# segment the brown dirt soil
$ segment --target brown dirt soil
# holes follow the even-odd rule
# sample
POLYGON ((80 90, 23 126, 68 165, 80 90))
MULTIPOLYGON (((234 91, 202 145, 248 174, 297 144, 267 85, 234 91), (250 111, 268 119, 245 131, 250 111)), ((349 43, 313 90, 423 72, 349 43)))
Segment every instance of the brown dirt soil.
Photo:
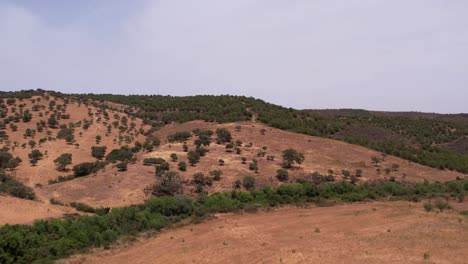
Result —
POLYGON ((31 224, 35 219, 54 218, 59 218, 66 214, 74 214, 78 212, 71 207, 59 206, 44 203, 36 201, 26 200, 13 197, 0 196, 0 225, 9 224, 31 224))
POLYGON ((289 208, 276 209, 270 212, 261 212, 253 214, 220 214, 213 220, 203 223, 165 231, 149 239, 142 238, 138 241, 124 243, 109 250, 98 250, 92 254, 75 256, 64 262, 69 264, 94 263, 136 263, 324 263, 465 263, 468 258, 468 219, 453 211, 447 211, 438 214, 425 212, 422 207, 422 203, 396 202, 376 202, 370 203, 342 205, 333 207, 289 208))

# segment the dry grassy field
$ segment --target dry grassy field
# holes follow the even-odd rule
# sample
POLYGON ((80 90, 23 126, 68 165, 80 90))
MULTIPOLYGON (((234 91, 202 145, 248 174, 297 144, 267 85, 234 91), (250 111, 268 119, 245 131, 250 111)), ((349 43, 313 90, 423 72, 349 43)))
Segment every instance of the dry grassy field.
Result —
MULTIPOLYGON (((438 214, 425 212, 421 203, 397 202, 376 202, 326 207, 294 208, 281 208, 266 212, 242 214, 217 214, 214 219, 197 225, 190 225, 175 229, 168 229, 150 238, 141 238, 137 241, 125 242, 108 250, 98 250, 92 254, 76 256, 64 262, 69 264, 100 263, 133 263, 137 264, 150 263, 465 263, 468 258, 468 219, 453 211, 448 211, 438 214)), ((468 208, 466 201, 461 207, 468 208)))

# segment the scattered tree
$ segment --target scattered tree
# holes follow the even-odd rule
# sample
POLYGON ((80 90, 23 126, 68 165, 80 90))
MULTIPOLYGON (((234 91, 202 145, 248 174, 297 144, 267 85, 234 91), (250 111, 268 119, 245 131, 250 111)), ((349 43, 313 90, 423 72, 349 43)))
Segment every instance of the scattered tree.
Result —
POLYGON ((100 160, 105 157, 106 152, 107 148, 106 146, 94 146, 91 148, 91 152, 92 156, 100 160))
POLYGON ((294 163, 301 164, 304 160, 304 155, 296 150, 291 148, 284 150, 282 154, 283 163, 283 167, 286 168, 291 168, 294 163))
POLYGON ((121 163, 117 163, 116 166, 117 170, 120 172, 128 171, 127 170, 128 163, 126 162, 119 162, 121 163))
POLYGON ((216 128, 217 142, 218 144, 222 144, 228 142, 230 142, 232 139, 231 133, 226 129, 224 128, 218 128, 217 130, 216 128))
POLYGON ((63 153, 65 154, 61 154, 58 158, 57 157, 54 161, 57 167, 57 170, 61 171, 65 171, 66 170, 66 166, 72 164, 72 154, 68 153, 63 153))
POLYGON ((33 150, 30 154, 29 152, 28 156, 30 160, 30 162, 34 167, 37 163, 39 159, 40 160, 43 156, 43 154, 38 150, 37 149, 33 150))
POLYGON ((200 154, 198 152, 194 151, 189 151, 187 155, 188 160, 191 166, 193 166, 197 163, 199 162, 200 158, 200 154))
POLYGON ((187 165, 185 161, 180 161, 178 164, 178 169, 181 171, 186 171, 187 165))
POLYGON ((179 194, 182 192, 183 183, 183 179, 182 178, 177 172, 169 171, 163 174, 162 173, 159 183, 153 185, 152 190, 153 195, 158 196, 172 195, 179 194))

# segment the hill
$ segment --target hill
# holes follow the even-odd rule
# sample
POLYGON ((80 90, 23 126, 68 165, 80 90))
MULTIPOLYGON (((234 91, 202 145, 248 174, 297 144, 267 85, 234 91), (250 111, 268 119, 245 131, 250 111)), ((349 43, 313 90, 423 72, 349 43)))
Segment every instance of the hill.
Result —
MULTIPOLYGON (((187 223, 200 222, 218 213, 235 212, 253 212, 262 208, 278 212, 247 216, 221 215, 219 220, 201 224, 200 233, 186 234, 186 229, 173 231, 176 236, 183 236, 184 250, 199 251, 200 242, 210 247, 208 260, 214 262, 224 261, 222 257, 249 256, 264 249, 271 254, 251 258, 255 261, 281 259, 290 262, 319 260, 324 253, 336 248, 337 241, 359 241, 359 245, 349 248, 356 260, 378 261, 376 257, 358 254, 361 245, 393 246, 390 251, 376 250, 379 262, 395 261, 383 252, 397 252, 406 257, 416 254, 425 256, 422 247, 405 252, 398 252, 398 245, 424 240, 425 248, 438 255, 433 259, 457 261, 459 252, 434 241, 453 241, 453 233, 464 229, 455 211, 466 213, 465 193, 468 189, 465 173, 437 166, 431 167, 348 142, 350 137, 361 137, 375 144, 392 140, 426 153, 455 153, 459 150, 443 150, 449 143, 459 147, 463 129, 462 121, 437 120, 418 116, 389 116, 374 112, 370 118, 321 113, 317 120, 330 129, 336 122, 351 123, 329 135, 312 132, 321 127, 302 130, 305 112, 267 104, 251 98, 223 96, 219 97, 165 98, 159 110, 150 110, 154 103, 151 96, 134 106, 140 97, 127 97, 130 101, 105 101, 94 95, 68 95, 44 91, 29 91, 16 93, 6 93, 0 101, 0 209, 5 213, 0 215, 0 262, 10 263, 55 260, 96 247, 105 247, 143 232, 153 232, 187 223), (426 228, 420 228, 423 206, 415 203, 418 209, 407 210, 414 204, 403 203, 390 205, 382 201, 404 200, 418 202, 429 198, 428 212, 438 208, 443 215, 432 214, 424 219, 424 225, 439 228, 450 225, 450 229, 431 237, 426 228), (311 223, 334 235, 307 240, 297 234, 306 232, 311 223), (457 122, 448 133, 435 132, 419 140, 420 130, 427 126, 438 127, 450 124, 444 122, 457 122), (272 127, 270 122, 285 113, 293 115, 286 123, 298 125, 290 129, 272 127), (312 205, 321 206, 342 205, 338 207, 305 209, 277 209, 284 205, 312 205), (371 204, 345 205, 341 204, 380 200, 377 210, 370 209, 371 204), (325 243, 318 254, 309 250, 317 239, 325 243), (220 222, 225 223, 228 233, 211 233, 220 222), (380 240, 390 227, 397 234, 387 240, 380 240), (236 246, 236 250, 217 255, 231 243, 236 246), (411 135, 394 131, 396 126, 415 132, 411 135), (252 236, 254 244, 236 245, 252 236), (340 236, 347 230, 366 234, 340 236), (286 237, 288 247, 274 236, 286 237), (439 140, 428 148, 421 144, 439 140), (278 247, 287 249, 276 254, 278 247), (262 230, 259 225, 272 227, 262 230), (205 112, 207 102, 211 109, 205 112), (224 248, 211 251, 219 246, 224 248)), ((112 252, 119 260, 109 259, 107 255, 88 256, 69 260, 81 262, 109 262, 128 261, 125 256, 146 262, 153 254, 142 254, 141 249, 166 244, 172 246, 163 253, 155 251, 163 260, 179 253, 177 245, 159 239, 140 242, 126 251, 118 248, 112 252)), ((189 259, 207 257, 190 252, 189 259)), ((343 259, 341 254, 329 255, 335 260, 343 259)), ((464 240, 457 240, 463 246, 464 240)))
POLYGON ((88 94, 76 96, 114 102, 131 106, 126 110, 143 118, 164 123, 176 122, 180 123, 193 120, 200 120, 222 122, 245 121, 254 117, 260 122, 273 127, 309 135, 333 138, 351 143, 360 145, 395 156, 435 168, 456 170, 468 174, 468 156, 467 149, 468 121, 467 114, 449 115, 422 113, 376 112, 361 110, 298 110, 270 104, 260 100, 249 97, 237 96, 189 96, 185 97, 132 95, 128 96, 103 94, 88 94))
MULTIPOLYGON (((202 173, 208 178, 209 172, 217 170, 222 172, 221 178, 210 185, 202 185, 203 190, 210 193, 233 190, 236 181, 242 181, 246 175, 253 175, 257 185, 277 186, 282 183, 276 178, 277 170, 282 168, 281 153, 288 148, 293 148, 304 154, 305 162, 289 170, 289 178, 286 182, 294 182, 301 179, 323 181, 323 177, 330 175, 332 180, 339 180, 363 182, 370 180, 385 179, 394 179, 400 181, 446 181, 464 177, 464 175, 456 172, 431 168, 390 156, 382 156, 381 153, 358 146, 335 140, 309 136, 272 128, 261 124, 248 122, 219 124, 200 121, 193 121, 180 124, 167 125, 153 134, 161 140, 161 145, 153 151, 141 154, 140 159, 134 164, 129 164, 126 173, 119 172, 114 168, 109 168, 92 176, 82 177, 70 181, 44 186, 37 191, 44 197, 53 197, 65 203, 77 201, 97 207, 112 207, 140 203, 148 197, 143 190, 156 181, 154 167, 142 165, 145 158, 161 158, 169 162, 170 169, 177 171, 184 179, 184 193, 195 195, 197 184, 193 183, 193 174, 202 173), (184 142, 168 142, 166 138, 174 133, 202 129, 214 131, 219 128, 225 128, 232 133, 233 141, 242 141, 241 154, 234 151, 227 152, 225 146, 213 143, 206 147, 208 151, 195 166, 188 166, 186 171, 179 171, 176 166, 181 160, 188 163, 187 154, 183 149, 184 142), (254 158, 257 162, 258 172, 248 169, 254 158), (174 153, 179 157, 177 162, 172 162, 170 156, 174 153), (374 156, 381 160, 377 166, 372 162, 374 156), (220 158, 224 161, 223 166, 218 165, 220 158), (267 156, 275 156, 274 160, 268 160, 267 156), (246 157, 246 163, 242 162, 242 157, 246 157), (359 176, 355 177, 357 171, 360 171, 359 176)), ((194 143, 197 137, 194 136, 186 141, 188 148, 192 150, 196 148, 194 143)))
MULTIPOLYGON (((258 100, 242 97, 200 97, 184 99, 187 108, 179 107, 179 98, 170 98, 153 113, 141 110, 153 105, 153 97, 148 97, 136 107, 126 105, 114 98, 113 102, 98 100, 99 96, 72 96, 43 91, 29 91, 3 94, 0 146, 14 157, 18 157, 22 162, 10 172, 14 179, 32 188, 39 200, 46 204, 51 200, 66 205, 78 202, 95 207, 115 207, 141 203, 150 196, 150 187, 161 180, 155 177, 155 165, 145 165, 145 159, 164 159, 168 167, 182 176, 182 191, 186 194, 195 195, 202 191, 210 193, 231 190, 237 186, 241 188, 243 179, 248 175, 254 176, 256 186, 277 186, 284 182, 307 181, 316 183, 342 180, 355 183, 385 179, 411 182, 424 180, 435 181, 445 181, 464 177, 462 173, 431 168, 360 146, 344 142, 343 133, 349 139, 352 131, 344 129, 327 138, 295 133, 291 131, 274 128, 257 121, 262 117, 255 109, 259 109, 258 104, 266 104, 258 100), (199 137, 192 132, 199 130, 213 133, 218 129, 226 129, 232 136, 232 148, 227 148, 228 143, 216 144, 216 135, 210 135, 211 144, 204 147, 207 152, 195 166, 190 166, 184 171, 178 170, 178 163, 182 161, 189 163, 186 152, 198 149, 196 143, 199 137), (280 181, 277 177, 277 171, 282 168, 282 151, 291 147, 304 155, 304 163, 287 170, 287 178, 280 181), (71 161, 62 170, 54 160, 67 153, 71 154, 71 161), (195 117, 199 118, 218 117, 222 120, 177 122, 177 116, 184 116, 189 120, 195 117), (132 157, 105 163, 111 153, 121 153, 129 153, 132 157), (170 142, 168 138, 181 131, 190 135, 187 139, 170 142), (90 171, 76 177, 75 169, 84 164, 91 166, 90 171), (92 156, 92 147, 106 148, 101 157, 92 156), (205 115, 205 101, 213 102, 213 110, 205 115), (39 151, 43 156, 35 160, 28 156, 34 151, 39 151), (213 173, 218 171, 223 174, 213 182, 213 173), (201 179, 194 180, 195 173, 202 173, 201 179), (177 161, 171 161, 171 155, 177 155, 177 161), (118 168, 119 163, 125 163, 125 169, 118 168), (245 121, 227 122, 232 119, 241 119, 245 121), (192 105, 199 105, 197 110, 191 109, 192 105), (49 124, 50 119, 55 119, 57 123, 49 124), (242 111, 236 106, 242 102, 242 111), (231 117, 223 114, 232 113, 231 117), (183 147, 186 143, 187 151, 183 147)), ((353 134, 378 142, 380 138, 358 130, 353 134)), ((129 97, 128 104, 141 97, 129 97)), ((324 116, 337 115, 326 112, 324 116)), ((360 127, 366 131, 370 128, 360 127)))

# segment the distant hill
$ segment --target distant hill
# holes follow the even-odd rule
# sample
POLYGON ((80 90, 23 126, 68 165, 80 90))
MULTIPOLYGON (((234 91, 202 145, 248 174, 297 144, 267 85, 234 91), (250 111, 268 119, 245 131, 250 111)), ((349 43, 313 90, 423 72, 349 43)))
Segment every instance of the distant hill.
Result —
MULTIPOLYGON (((267 125, 308 135, 333 138, 368 147, 372 149, 435 168, 454 170, 468 174, 468 114, 448 115, 428 113, 404 112, 377 112, 347 109, 341 110, 298 110, 271 104, 255 98, 242 96, 212 96, 206 95, 181 97, 152 95, 133 95, 89 94, 74 94, 73 96, 105 102, 110 102, 126 105, 125 112, 160 125, 175 122, 181 123, 196 120, 202 120, 221 123, 230 122, 245 121, 254 119, 267 125)), ((1 97, 14 97, 28 96, 43 93, 42 89, 10 93, 0 93, 1 97)), ((58 96, 66 96, 60 93, 49 92, 58 96)))

